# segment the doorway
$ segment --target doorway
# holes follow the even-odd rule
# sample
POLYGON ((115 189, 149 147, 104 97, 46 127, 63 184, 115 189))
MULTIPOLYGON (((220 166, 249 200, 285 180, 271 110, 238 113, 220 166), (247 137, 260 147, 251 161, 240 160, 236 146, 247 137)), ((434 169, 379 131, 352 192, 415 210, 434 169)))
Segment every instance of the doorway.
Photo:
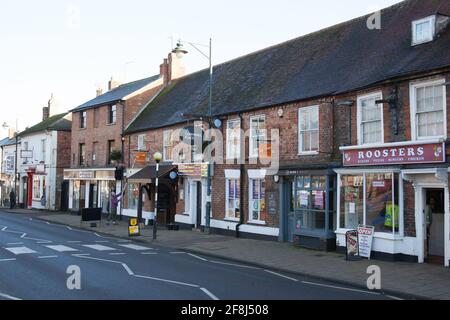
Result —
POLYGON ((423 205, 424 221, 425 228, 424 232, 425 242, 425 255, 424 253, 425 261, 429 263, 442 265, 444 264, 445 248, 445 210, 444 189, 438 188, 426 188, 424 191, 423 205))
POLYGON ((61 196, 60 210, 63 211, 67 211, 69 207, 69 182, 70 181, 66 180, 62 182, 61 189, 61 196))
POLYGON ((196 227, 199 228, 201 227, 202 219, 202 186, 201 182, 196 182, 196 227))
POLYGON ((89 208, 97 208, 98 206, 98 187, 96 182, 91 182, 89 185, 89 208))

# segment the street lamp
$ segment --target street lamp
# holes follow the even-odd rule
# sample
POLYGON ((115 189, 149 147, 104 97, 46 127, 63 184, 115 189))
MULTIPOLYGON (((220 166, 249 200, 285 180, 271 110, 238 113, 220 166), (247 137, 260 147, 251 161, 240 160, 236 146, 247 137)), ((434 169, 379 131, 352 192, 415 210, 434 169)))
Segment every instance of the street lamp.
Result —
POLYGON ((153 240, 156 240, 157 226, 158 203, 158 195, 159 175, 159 166, 160 162, 162 159, 162 155, 160 152, 156 152, 153 156, 153 158, 156 162, 156 170, 155 189, 155 212, 153 226, 153 240))
MULTIPOLYGON (((14 191, 16 199, 16 203, 17 201, 17 178, 18 172, 17 168, 18 164, 18 135, 19 133, 17 127, 18 129, 18 121, 16 118, 16 126, 14 134, 15 140, 15 164, 14 183, 14 191)), ((10 125, 5 122, 4 122, 2 126, 4 128, 10 128, 10 125)))
MULTIPOLYGON (((182 57, 189 52, 183 48, 183 43, 186 43, 190 45, 209 61, 209 89, 208 110, 208 114, 205 118, 207 119, 210 126, 213 124, 212 115, 212 101, 213 79, 212 52, 212 40, 210 37, 209 46, 205 45, 188 42, 179 40, 176 47, 172 52, 179 58, 183 58, 182 57), (198 48, 198 46, 209 47, 209 55, 204 53, 203 51, 198 48)), ((211 204, 211 187, 212 183, 211 174, 211 160, 208 154, 207 186, 206 212, 206 229, 210 234, 211 204)))

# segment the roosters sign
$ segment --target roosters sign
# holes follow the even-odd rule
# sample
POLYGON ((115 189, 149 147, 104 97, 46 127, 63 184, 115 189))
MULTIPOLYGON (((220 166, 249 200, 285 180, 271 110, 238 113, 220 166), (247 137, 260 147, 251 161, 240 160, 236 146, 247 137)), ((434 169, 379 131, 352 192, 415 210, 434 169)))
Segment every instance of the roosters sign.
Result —
POLYGON ((357 166, 380 165, 403 164, 439 163, 445 162, 445 147, 444 143, 434 143, 430 144, 414 145, 379 148, 374 148, 355 150, 347 150, 343 151, 343 162, 344 166, 357 166))

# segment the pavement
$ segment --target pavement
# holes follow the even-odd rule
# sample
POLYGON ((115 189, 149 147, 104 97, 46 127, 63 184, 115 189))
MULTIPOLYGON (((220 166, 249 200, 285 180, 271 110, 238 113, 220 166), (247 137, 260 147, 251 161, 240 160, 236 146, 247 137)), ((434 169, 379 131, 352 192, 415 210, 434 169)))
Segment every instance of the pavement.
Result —
MULTIPOLYGON (((302 276, 306 276, 343 285, 348 285, 367 290, 367 280, 369 276, 366 269, 373 264, 381 269, 381 292, 385 294, 405 298, 450 300, 450 269, 437 265, 402 262, 392 262, 376 260, 346 261, 343 254, 332 252, 323 252, 294 247, 293 244, 230 237, 187 230, 173 231, 158 229, 157 240, 153 240, 151 228, 146 227, 139 237, 133 237, 134 241, 165 247, 214 258, 220 258, 261 268, 302 276)), ((89 224, 80 225, 80 216, 62 213, 37 212, 33 211, 32 215, 44 221, 95 231, 99 234, 108 234, 128 240, 127 222, 123 221, 116 225, 106 225, 104 221, 96 228, 91 228, 89 224)), ((11 212, 29 214, 30 210, 22 210, 16 209, 11 212)))

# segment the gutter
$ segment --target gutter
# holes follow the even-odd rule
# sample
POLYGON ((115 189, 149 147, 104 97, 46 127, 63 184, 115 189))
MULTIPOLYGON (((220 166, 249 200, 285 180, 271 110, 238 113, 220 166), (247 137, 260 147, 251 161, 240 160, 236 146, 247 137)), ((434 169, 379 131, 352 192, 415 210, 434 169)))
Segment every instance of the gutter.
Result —
MULTIPOLYGON (((240 203, 239 209, 240 213, 239 222, 236 226, 236 238, 240 238, 240 228, 244 223, 244 203, 243 198, 245 190, 244 189, 245 164, 241 161, 240 168, 240 198, 239 205, 240 203)), ((244 143, 242 143, 243 137, 241 137, 241 141, 240 145, 241 151, 241 159, 243 155, 244 159, 245 159, 245 147, 245 136, 244 139, 244 143)), ((241 127, 242 129, 243 122, 244 124, 243 118, 241 113, 238 114, 238 115, 240 119, 241 127)))

